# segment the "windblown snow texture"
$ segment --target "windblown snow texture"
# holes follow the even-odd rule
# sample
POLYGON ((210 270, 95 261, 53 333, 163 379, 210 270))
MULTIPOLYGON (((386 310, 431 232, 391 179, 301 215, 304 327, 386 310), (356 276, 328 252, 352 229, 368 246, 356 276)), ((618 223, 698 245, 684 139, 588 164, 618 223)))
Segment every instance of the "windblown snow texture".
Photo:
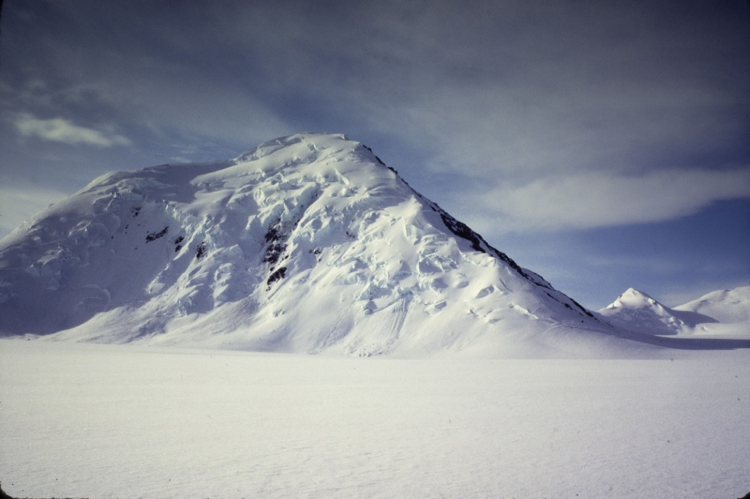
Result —
POLYGON ((234 160, 202 164, 164 165, 132 172, 109 173, 26 223, 0 242, 0 330, 5 335, 31 334, 100 342, 142 342, 270 351, 330 352, 359 355, 429 353, 462 350, 490 355, 518 355, 551 351, 580 351, 617 341, 610 327, 534 273, 521 267, 465 225, 413 190, 366 147, 341 135, 301 134, 268 142, 234 160))

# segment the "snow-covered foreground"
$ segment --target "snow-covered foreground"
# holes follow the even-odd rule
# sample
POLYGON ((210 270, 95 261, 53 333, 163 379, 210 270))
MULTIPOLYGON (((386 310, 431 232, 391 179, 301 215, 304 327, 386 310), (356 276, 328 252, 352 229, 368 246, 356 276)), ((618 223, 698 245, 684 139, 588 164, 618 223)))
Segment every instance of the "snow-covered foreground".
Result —
POLYGON ((361 359, 9 340, 0 340, 0 476, 4 490, 14 496, 99 498, 370 497, 662 498, 667 497, 736 498, 750 491, 750 390, 750 355, 745 351, 681 353, 681 358, 656 360, 573 360, 361 359))

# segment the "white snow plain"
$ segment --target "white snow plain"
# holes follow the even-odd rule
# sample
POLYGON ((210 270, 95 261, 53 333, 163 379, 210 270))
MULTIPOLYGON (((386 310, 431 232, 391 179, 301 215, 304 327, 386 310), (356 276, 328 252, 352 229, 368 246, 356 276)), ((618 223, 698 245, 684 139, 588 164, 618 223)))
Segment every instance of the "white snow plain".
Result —
POLYGON ((750 390, 750 358, 747 350, 715 352, 674 351, 677 358, 640 360, 512 359, 368 359, 150 347, 139 345, 105 345, 0 339, 0 476, 4 490, 15 497, 158 498, 322 497, 665 498, 737 498, 750 491, 750 390))

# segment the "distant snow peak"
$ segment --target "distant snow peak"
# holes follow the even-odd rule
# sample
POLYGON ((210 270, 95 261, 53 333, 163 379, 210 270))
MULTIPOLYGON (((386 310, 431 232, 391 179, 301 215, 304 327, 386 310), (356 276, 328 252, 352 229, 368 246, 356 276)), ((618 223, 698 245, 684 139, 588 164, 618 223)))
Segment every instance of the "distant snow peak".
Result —
POLYGON ((605 320, 620 329, 659 335, 674 335, 693 336, 703 334, 750 333, 750 286, 731 290, 712 292, 699 299, 674 308, 667 307, 645 293, 631 287, 612 303, 598 312, 605 320))
POLYGON ((612 303, 600 311, 600 314, 607 318, 610 322, 624 329, 635 331, 647 331, 653 334, 670 335, 676 334, 685 327, 684 322, 675 316, 673 312, 645 293, 630 287, 612 303))
POLYGON ((368 148, 341 135, 304 133, 269 141, 231 160, 208 163, 160 166, 102 176, 74 195, 47 210, 0 243, 0 330, 6 335, 33 334, 88 341, 192 345, 216 348, 357 355, 431 355, 447 351, 488 356, 554 355, 627 349, 617 332, 544 280, 486 242, 481 236, 414 190, 368 148))
POLYGON ((630 287, 612 303, 606 307, 607 309, 616 308, 637 308, 646 306, 649 307, 664 307, 660 303, 645 293, 630 287))

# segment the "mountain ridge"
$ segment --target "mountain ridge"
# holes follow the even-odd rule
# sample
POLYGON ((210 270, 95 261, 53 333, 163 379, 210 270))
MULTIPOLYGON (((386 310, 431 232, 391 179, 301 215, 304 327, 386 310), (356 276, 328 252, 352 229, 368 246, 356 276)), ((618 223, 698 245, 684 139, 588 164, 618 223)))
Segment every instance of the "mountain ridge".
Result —
POLYGON ((161 165, 134 171, 108 173, 31 219, 0 242, 0 331, 4 336, 32 335, 61 340, 177 345, 279 352, 409 356, 454 353, 494 357, 651 355, 653 349, 643 332, 617 329, 484 240, 481 236, 419 193, 367 147, 342 135, 303 133, 268 141, 232 160, 179 165, 161 165))

